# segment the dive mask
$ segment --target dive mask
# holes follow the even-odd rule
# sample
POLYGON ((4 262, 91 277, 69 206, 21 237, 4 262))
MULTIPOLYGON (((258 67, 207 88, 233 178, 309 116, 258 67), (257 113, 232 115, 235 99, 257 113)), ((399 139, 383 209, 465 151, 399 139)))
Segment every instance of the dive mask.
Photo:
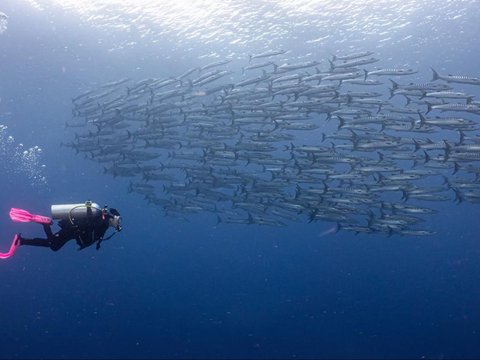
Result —
POLYGON ((113 215, 109 220, 109 224, 118 232, 119 232, 122 230, 121 221, 121 216, 117 215, 113 215))

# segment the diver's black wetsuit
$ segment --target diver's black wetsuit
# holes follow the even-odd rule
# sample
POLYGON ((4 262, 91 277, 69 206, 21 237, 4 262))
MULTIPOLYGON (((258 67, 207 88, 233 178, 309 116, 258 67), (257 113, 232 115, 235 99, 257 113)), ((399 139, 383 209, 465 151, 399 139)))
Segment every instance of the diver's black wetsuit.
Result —
POLYGON ((54 251, 58 251, 64 244, 70 240, 75 239, 81 250, 97 242, 97 251, 103 238, 103 237, 109 226, 109 216, 105 216, 104 218, 100 217, 96 219, 91 219, 88 223, 77 225, 73 225, 67 220, 62 220, 57 224, 62 228, 53 235, 50 225, 46 224, 43 224, 44 229, 47 239, 41 238, 26 239, 21 237, 20 240, 20 245, 27 245, 49 247, 54 251))

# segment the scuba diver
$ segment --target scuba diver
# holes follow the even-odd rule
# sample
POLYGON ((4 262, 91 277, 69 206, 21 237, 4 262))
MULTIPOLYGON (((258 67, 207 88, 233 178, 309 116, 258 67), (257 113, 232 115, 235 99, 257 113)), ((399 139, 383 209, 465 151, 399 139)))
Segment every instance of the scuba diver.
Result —
POLYGON ((59 232, 53 233, 51 229, 52 219, 41 215, 33 215, 26 211, 21 209, 11 208, 10 213, 11 219, 16 222, 34 222, 42 224, 47 238, 36 238, 30 239, 22 237, 21 234, 16 234, 8 253, 0 253, 0 259, 11 257, 19 246, 26 245, 48 247, 54 251, 58 251, 61 248, 69 241, 75 239, 78 245, 80 250, 90 246, 96 243, 96 249, 99 250, 101 242, 110 238, 122 230, 120 213, 115 209, 106 207, 100 208, 98 204, 88 201, 80 204, 54 205, 51 206, 52 218, 58 220, 58 224, 60 228, 59 232), (113 227, 114 231, 111 235, 104 237, 109 227, 113 227))

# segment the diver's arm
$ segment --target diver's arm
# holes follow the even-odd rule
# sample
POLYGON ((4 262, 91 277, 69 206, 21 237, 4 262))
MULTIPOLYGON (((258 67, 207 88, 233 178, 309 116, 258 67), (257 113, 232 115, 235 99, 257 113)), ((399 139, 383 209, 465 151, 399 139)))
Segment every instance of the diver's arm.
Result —
POLYGON ((104 236, 107 231, 109 227, 109 224, 107 219, 107 222, 103 223, 102 225, 95 234, 96 246, 96 250, 99 250, 101 246, 101 242, 105 240, 107 240, 111 238, 111 236, 109 236, 105 238, 104 236))

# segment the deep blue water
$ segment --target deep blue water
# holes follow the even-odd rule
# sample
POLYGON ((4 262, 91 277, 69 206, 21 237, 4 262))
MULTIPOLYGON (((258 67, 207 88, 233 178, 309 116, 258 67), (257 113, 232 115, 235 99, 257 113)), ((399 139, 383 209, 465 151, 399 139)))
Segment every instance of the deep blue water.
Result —
MULTIPOLYGON (((86 10, 48 0, 38 6, 34 1, 1 0, 0 10, 8 15, 8 25, 0 36, 0 120, 17 145, 23 142, 25 148, 39 146, 43 151, 28 165, 15 160, 13 153, 3 154, 0 200, 1 251, 9 246, 13 234, 42 235, 40 225, 13 223, 7 218, 10 207, 19 207, 47 215, 51 204, 81 202, 88 199, 120 209, 125 229, 97 251, 93 247, 78 252, 73 241, 57 253, 41 248, 21 247, 13 258, 0 262, 0 358, 480 358, 480 246, 478 240, 478 204, 446 202, 432 205, 441 211, 428 218, 428 226, 438 233, 429 237, 366 235, 343 232, 320 237, 331 223, 291 223, 281 228, 251 225, 217 224, 212 214, 199 214, 182 219, 163 216, 162 210, 125 191, 129 180, 105 175, 99 166, 60 144, 73 140, 64 123, 71 119, 72 98, 99 84, 127 77, 138 81, 150 77, 177 76, 190 68, 228 57, 234 59, 231 65, 237 71, 248 56, 272 48, 289 49, 288 59, 327 59, 334 53, 372 50, 382 61, 379 67, 411 66, 419 71, 411 80, 429 82, 432 67, 446 73, 480 76, 478 35, 480 8, 475 1, 431 1, 421 5, 410 2, 318 2, 305 9, 281 8, 275 1, 204 2, 204 18, 195 19, 198 9, 181 13, 170 4, 152 4, 158 11, 137 19, 131 4, 86 10), (232 13, 230 20, 223 22, 225 14, 232 13)), ((464 87, 480 98, 479 87, 464 87)))

